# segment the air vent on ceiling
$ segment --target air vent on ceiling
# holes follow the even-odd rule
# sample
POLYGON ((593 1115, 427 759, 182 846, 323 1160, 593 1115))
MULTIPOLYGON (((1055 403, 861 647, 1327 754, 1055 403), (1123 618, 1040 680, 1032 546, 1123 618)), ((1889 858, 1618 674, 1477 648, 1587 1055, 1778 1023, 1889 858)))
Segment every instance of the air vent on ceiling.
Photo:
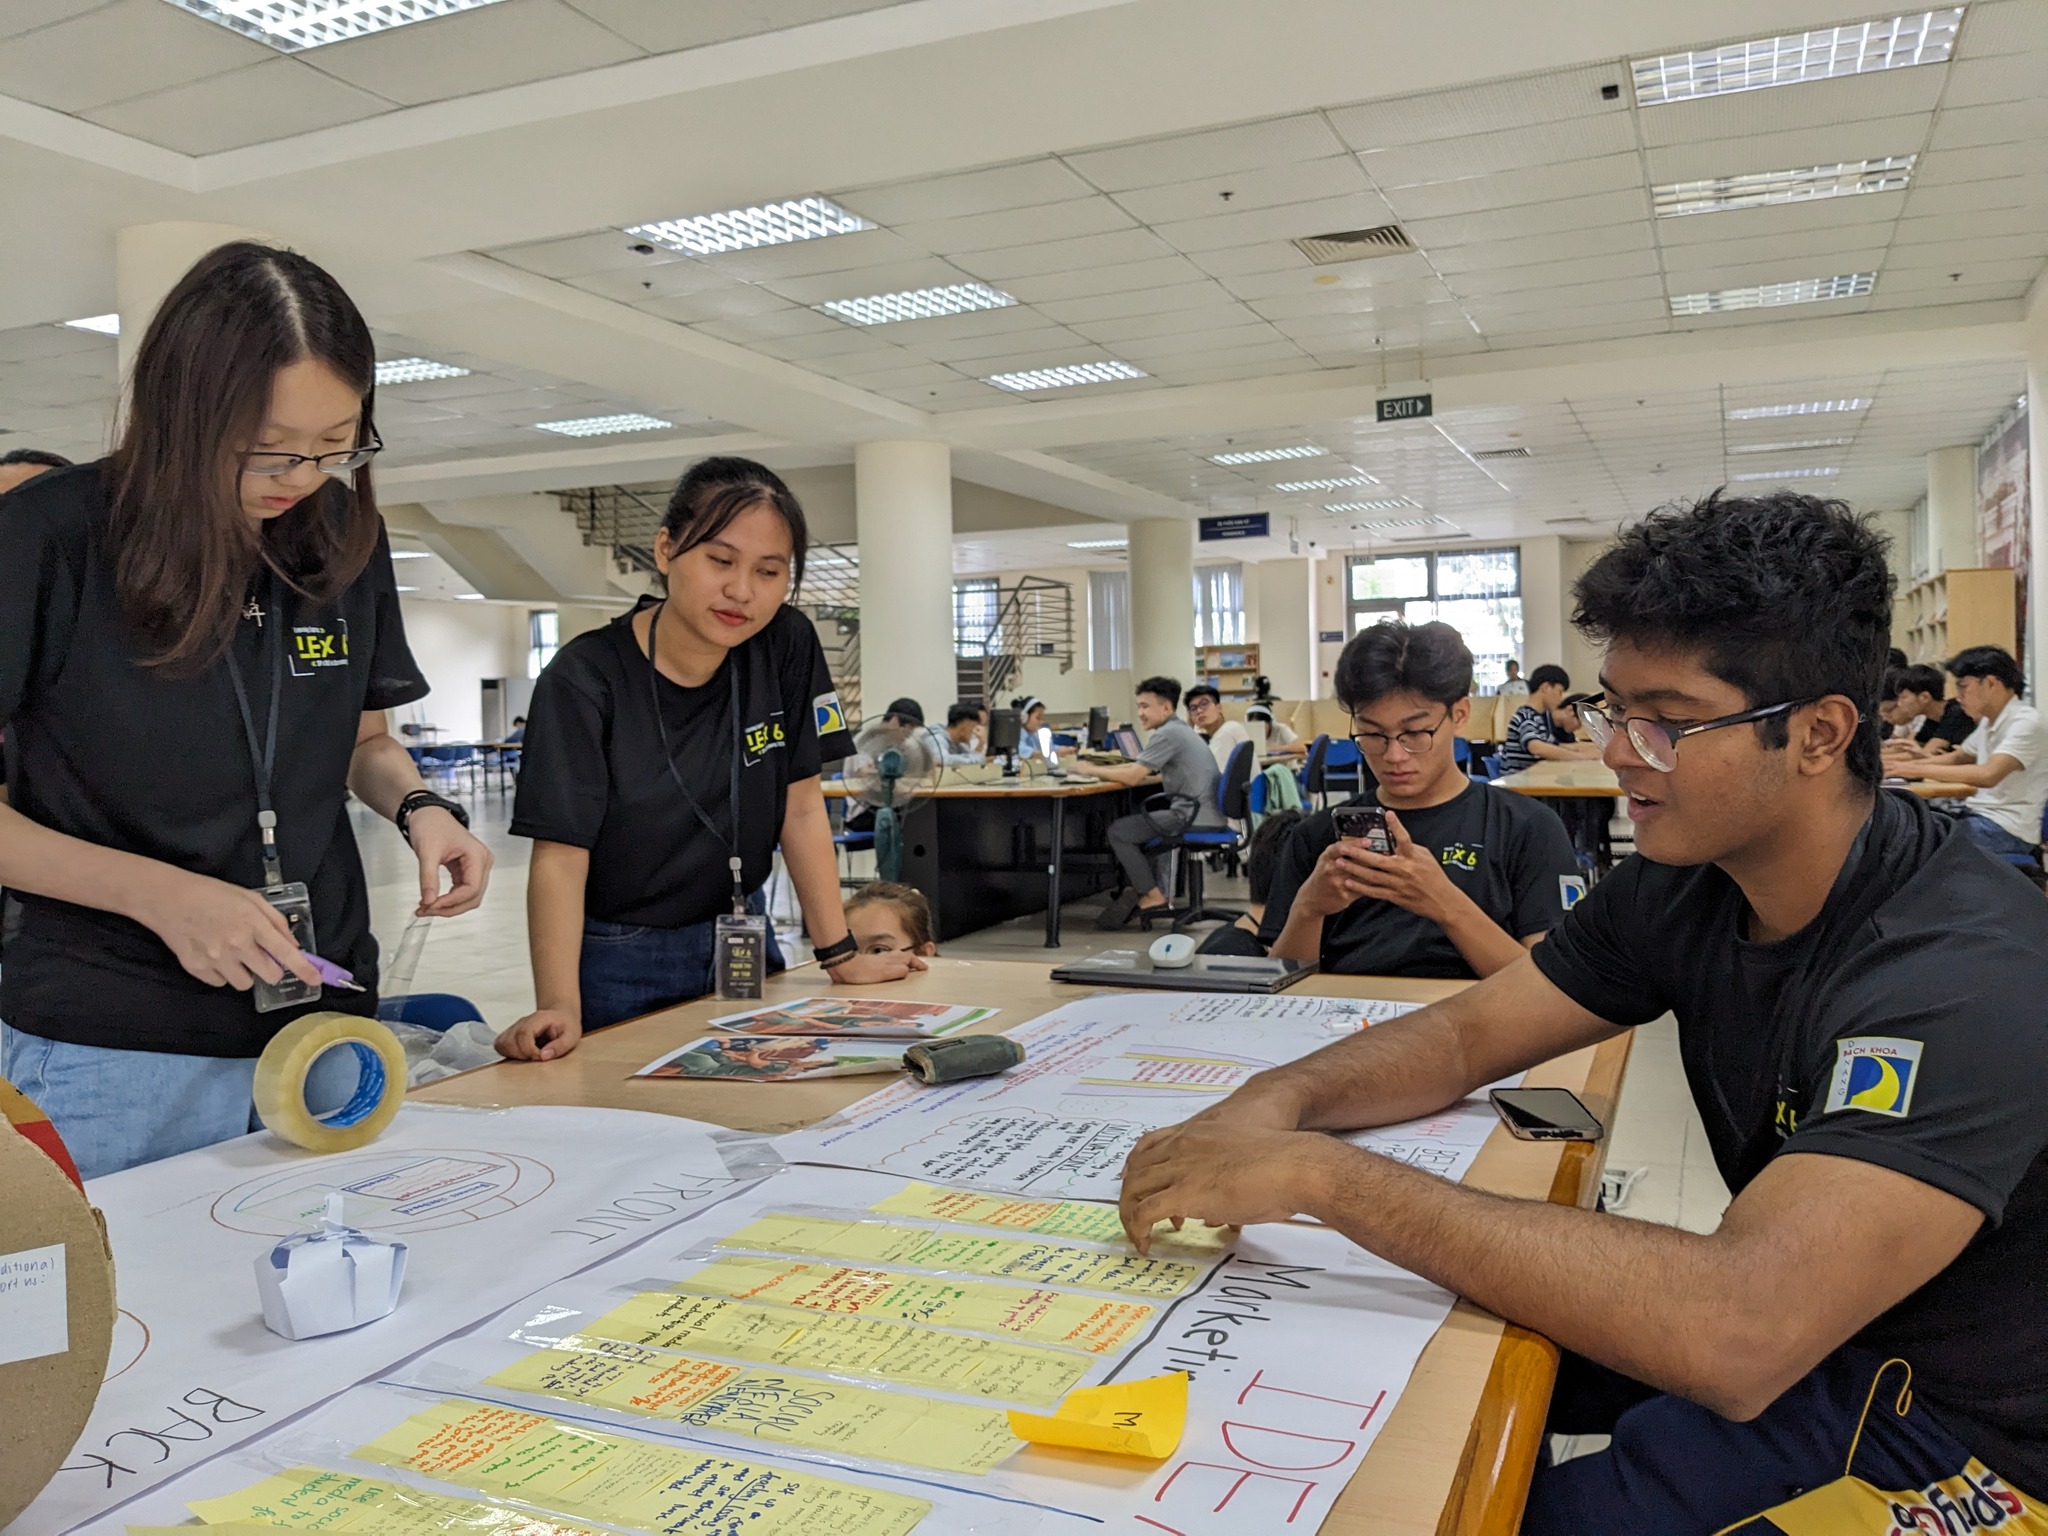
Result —
POLYGON ((1525 459, 1531 456, 1529 448, 1521 446, 1472 451, 1471 458, 1479 461, 1513 459, 1525 459))
POLYGON ((1372 228, 1299 238, 1292 242, 1313 264, 1326 265, 1413 252, 1417 248, 1402 227, 1391 224, 1372 228))

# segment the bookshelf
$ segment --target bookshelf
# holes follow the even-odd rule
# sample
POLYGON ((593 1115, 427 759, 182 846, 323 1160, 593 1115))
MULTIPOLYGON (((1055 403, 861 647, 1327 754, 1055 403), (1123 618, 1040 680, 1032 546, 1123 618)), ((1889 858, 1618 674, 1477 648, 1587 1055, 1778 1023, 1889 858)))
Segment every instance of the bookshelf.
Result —
POLYGON ((1989 644, 2016 651, 2016 575, 2010 568, 1953 568, 1916 581, 1903 593, 1904 627, 1896 641, 1912 661, 1938 665, 1969 646, 1989 644))
POLYGON ((1196 680, 1216 687, 1223 700, 1248 701, 1254 697, 1254 680, 1260 671, 1259 648, 1257 643, 1203 646, 1197 650, 1195 662, 1196 680))

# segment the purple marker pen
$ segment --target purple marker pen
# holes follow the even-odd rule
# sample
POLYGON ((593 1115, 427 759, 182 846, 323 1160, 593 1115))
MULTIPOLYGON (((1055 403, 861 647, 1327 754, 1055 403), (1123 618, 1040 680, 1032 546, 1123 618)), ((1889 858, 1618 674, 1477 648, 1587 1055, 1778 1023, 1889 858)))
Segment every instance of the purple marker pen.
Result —
POLYGON ((326 985, 359 992, 366 989, 354 983, 352 973, 337 964, 317 955, 302 952, 326 985))

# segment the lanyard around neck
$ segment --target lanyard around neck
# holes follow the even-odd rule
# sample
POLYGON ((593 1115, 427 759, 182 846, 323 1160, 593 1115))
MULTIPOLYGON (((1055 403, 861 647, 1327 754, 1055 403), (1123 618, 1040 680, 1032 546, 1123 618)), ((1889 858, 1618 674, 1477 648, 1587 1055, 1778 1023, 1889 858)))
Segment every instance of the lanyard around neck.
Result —
POLYGON ((736 916, 745 913, 746 907, 740 852, 740 770, 743 747, 741 733, 738 658, 729 652, 725 664, 729 673, 732 749, 729 760, 730 838, 721 832, 701 805, 678 770, 666 730, 659 690, 659 673, 655 658, 659 621, 667 602, 656 603, 649 621, 646 651, 649 668, 650 697, 666 769, 700 824, 728 852, 728 865, 733 881, 733 909, 736 916))
MULTIPOLYGON (((271 795, 285 664, 277 648, 261 640, 262 621, 259 616, 259 647, 269 659, 269 706, 265 732, 260 744, 246 685, 232 643, 225 656, 244 729, 254 777, 266 888, 274 888, 284 884, 276 835, 277 822, 271 795)), ((269 598, 271 611, 280 624, 279 641, 283 640, 284 625, 275 600, 275 577, 265 570, 265 596, 269 598)))

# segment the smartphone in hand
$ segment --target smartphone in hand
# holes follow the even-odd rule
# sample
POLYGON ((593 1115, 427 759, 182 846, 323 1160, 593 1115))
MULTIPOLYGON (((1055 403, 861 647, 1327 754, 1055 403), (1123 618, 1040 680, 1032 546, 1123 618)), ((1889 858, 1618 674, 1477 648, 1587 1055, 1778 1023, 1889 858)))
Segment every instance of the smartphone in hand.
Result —
POLYGON ((1387 823, 1385 810, 1377 805, 1337 807, 1332 813, 1333 823, 1338 836, 1343 839, 1363 841, 1369 851, 1390 856, 1396 849, 1387 823))

